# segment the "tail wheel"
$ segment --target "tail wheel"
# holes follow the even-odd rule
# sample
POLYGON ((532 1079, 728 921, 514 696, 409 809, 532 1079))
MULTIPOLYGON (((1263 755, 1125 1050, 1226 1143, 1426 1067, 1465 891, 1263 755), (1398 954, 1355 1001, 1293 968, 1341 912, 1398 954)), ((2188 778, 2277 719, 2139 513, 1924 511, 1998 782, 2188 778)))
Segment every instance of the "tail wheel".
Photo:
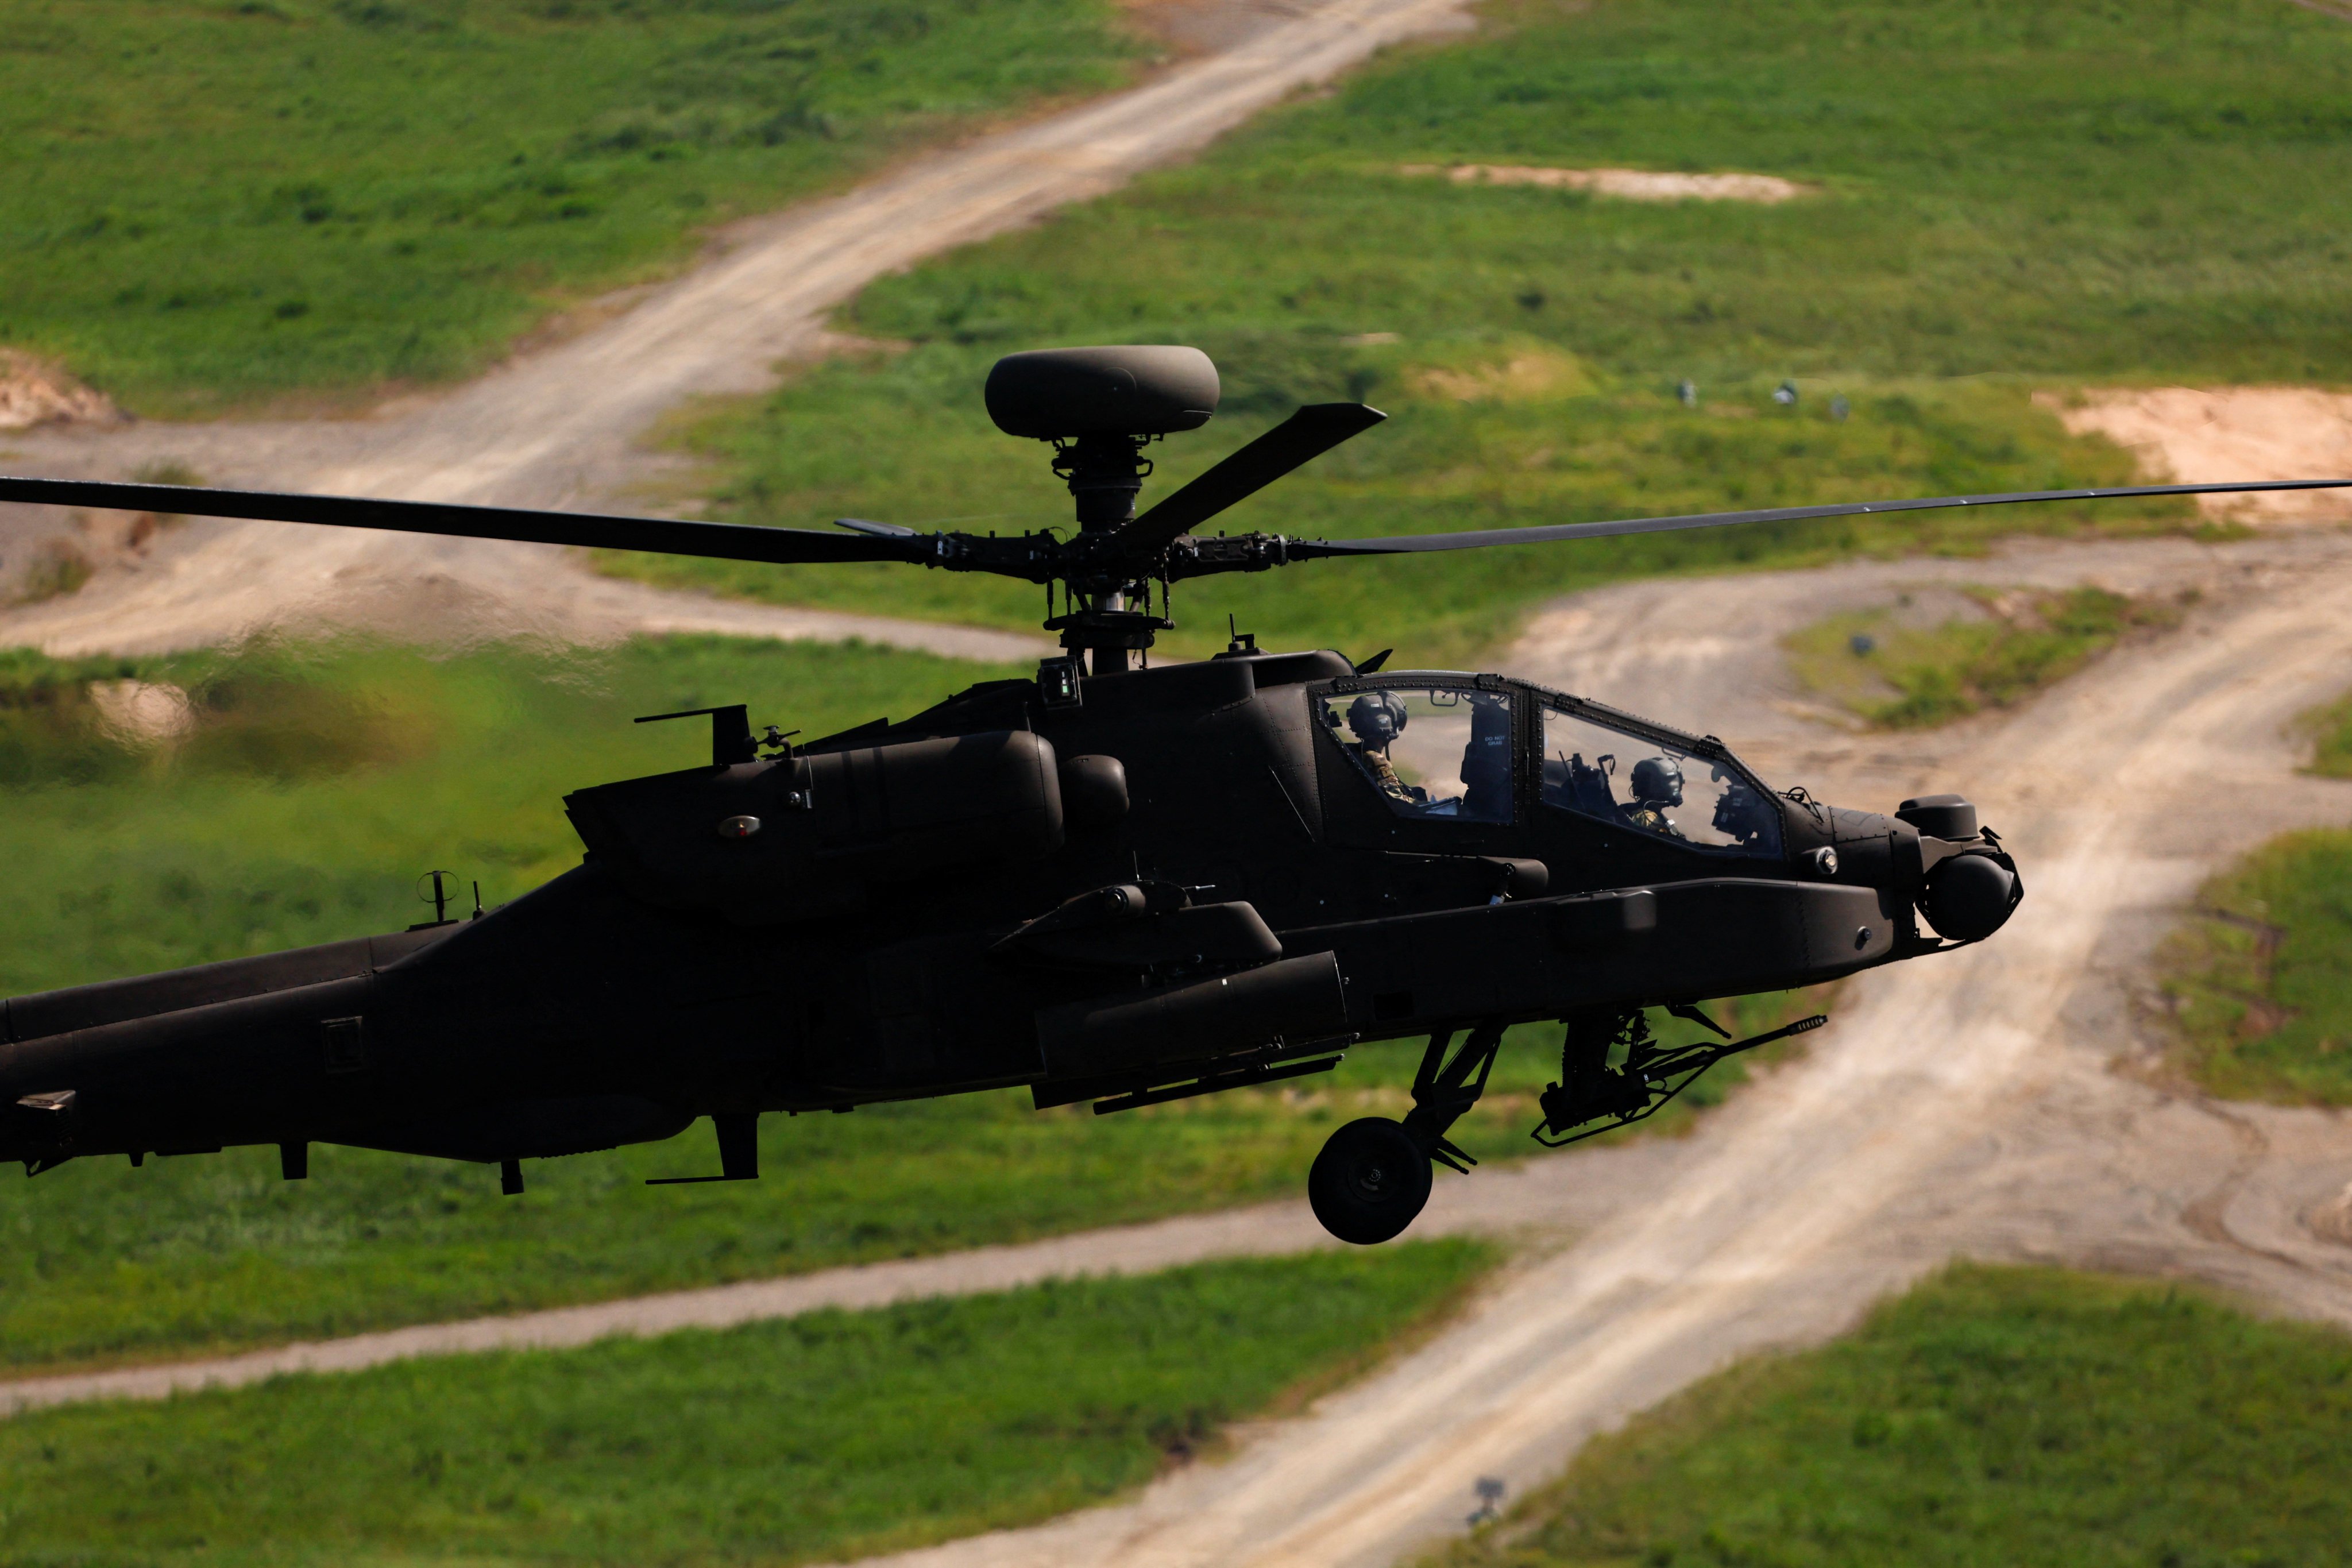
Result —
POLYGON ((1402 1232, 1422 1211, 1432 1191, 1431 1162, 1399 1122, 1382 1118, 1364 1118, 1341 1126, 1330 1137, 1309 1170, 1308 1194, 1312 1209, 1324 1227, 1339 1239, 1358 1246, 1386 1242, 1402 1232))

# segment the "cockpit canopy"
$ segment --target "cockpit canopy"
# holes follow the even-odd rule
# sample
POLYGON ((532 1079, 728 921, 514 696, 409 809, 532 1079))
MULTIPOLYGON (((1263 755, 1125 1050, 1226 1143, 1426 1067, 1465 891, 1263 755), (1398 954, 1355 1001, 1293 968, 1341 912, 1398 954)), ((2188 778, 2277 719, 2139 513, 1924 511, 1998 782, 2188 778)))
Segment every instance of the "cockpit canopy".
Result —
POLYGON ((1726 753, 1703 742, 1678 744, 1657 732, 1643 734, 1601 722, 1582 703, 1573 711, 1546 693, 1536 706, 1541 731, 1541 799, 1547 805, 1706 848, 1776 856, 1780 853, 1780 814, 1764 787, 1726 753))
POLYGON ((1313 694, 1316 716, 1352 771, 1398 817, 1426 822, 1509 824, 1514 816, 1514 776, 1522 758, 1530 759, 1539 808, 1562 811, 1716 853, 1778 857, 1781 848, 1780 811, 1766 787, 1714 741, 1682 734, 1580 700, 1517 682, 1458 675, 1402 674, 1376 680, 1339 681, 1313 694))

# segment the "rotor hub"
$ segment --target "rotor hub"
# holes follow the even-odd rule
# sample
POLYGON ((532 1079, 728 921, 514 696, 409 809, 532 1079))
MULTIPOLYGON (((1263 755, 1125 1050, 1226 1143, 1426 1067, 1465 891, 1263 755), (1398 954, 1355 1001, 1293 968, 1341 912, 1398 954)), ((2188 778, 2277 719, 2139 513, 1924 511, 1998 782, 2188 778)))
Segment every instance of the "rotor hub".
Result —
POLYGON ((1102 650, 1120 653, 1148 649, 1153 645, 1157 633, 1173 628, 1172 620, 1141 611, 1110 608, 1087 608, 1046 619, 1045 629, 1060 632, 1060 646, 1074 652, 1102 650))

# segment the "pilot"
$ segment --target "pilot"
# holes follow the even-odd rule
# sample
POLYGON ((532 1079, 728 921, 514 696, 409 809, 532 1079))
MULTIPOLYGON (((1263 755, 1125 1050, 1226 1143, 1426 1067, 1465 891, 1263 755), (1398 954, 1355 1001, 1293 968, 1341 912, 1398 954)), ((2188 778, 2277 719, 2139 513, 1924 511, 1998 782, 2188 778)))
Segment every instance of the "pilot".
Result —
POLYGON ((1684 780, 1679 767, 1669 759, 1655 756, 1634 764, 1629 782, 1633 803, 1623 809, 1625 820, 1632 826, 1666 837, 1685 838, 1683 832, 1664 815, 1664 807, 1682 805, 1684 780))
POLYGON ((1405 804, 1420 804, 1425 796, 1402 781, 1388 755, 1389 748, 1406 725, 1407 714, 1402 699, 1386 690, 1370 692, 1357 698, 1348 709, 1347 723, 1357 740, 1342 744, 1370 773, 1384 795, 1405 804))

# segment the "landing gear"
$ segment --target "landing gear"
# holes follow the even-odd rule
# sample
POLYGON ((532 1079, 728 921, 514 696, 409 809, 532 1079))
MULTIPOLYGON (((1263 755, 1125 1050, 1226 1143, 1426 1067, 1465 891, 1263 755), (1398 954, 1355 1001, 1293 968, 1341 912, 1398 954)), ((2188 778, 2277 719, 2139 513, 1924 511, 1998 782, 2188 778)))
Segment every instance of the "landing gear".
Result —
POLYGON ((1399 1236, 1423 1210, 1432 1191, 1433 1161, 1465 1173, 1476 1161, 1444 1137, 1447 1129, 1482 1096, 1503 1034, 1501 1023, 1480 1025, 1449 1060, 1450 1032, 1433 1036, 1412 1088, 1415 1108, 1400 1122, 1383 1118, 1362 1118, 1335 1131, 1309 1171, 1309 1202, 1318 1220, 1337 1238, 1357 1245, 1375 1245, 1399 1236))
POLYGON ((1334 1131, 1309 1170, 1309 1202, 1318 1220, 1337 1238, 1356 1245, 1373 1245, 1391 1239, 1405 1229, 1424 1206, 1433 1184, 1430 1160, 1398 1121, 1374 1117, 1353 1121, 1334 1131))
MULTIPOLYGON (((1333 1132, 1309 1171, 1308 1194, 1315 1215, 1334 1237, 1354 1245, 1373 1245, 1394 1238, 1418 1216, 1432 1192, 1433 1163, 1465 1173, 1478 1162, 1445 1137, 1452 1125, 1483 1096, 1502 1040, 1504 1022, 1479 1023, 1454 1051, 1451 1030, 1432 1036, 1412 1087, 1413 1109, 1400 1121, 1370 1117, 1351 1121, 1333 1132)), ((1732 1055, 1819 1027, 1827 1020, 1818 1015, 1736 1043, 1720 1026, 1689 1005, 1666 1004, 1666 1012, 1710 1029, 1722 1042, 1665 1047, 1653 1037, 1641 1012, 1593 1012, 1567 1017, 1560 1079, 1538 1097, 1545 1120, 1531 1135, 1548 1147, 1559 1147, 1654 1115, 1713 1064, 1732 1055)))
POLYGON ((1693 1005, 1670 1003, 1665 1011, 1706 1027, 1727 1043, 1665 1047, 1653 1038, 1643 1013, 1591 1013, 1569 1016, 1563 1046, 1561 1081, 1551 1085, 1538 1098, 1546 1121, 1530 1133, 1537 1142, 1555 1149, 1652 1116, 1717 1062, 1733 1055, 1820 1027, 1828 1020, 1818 1015, 1736 1043, 1722 1027, 1693 1005), (1621 1065, 1610 1066, 1612 1055, 1622 1057, 1621 1065))

